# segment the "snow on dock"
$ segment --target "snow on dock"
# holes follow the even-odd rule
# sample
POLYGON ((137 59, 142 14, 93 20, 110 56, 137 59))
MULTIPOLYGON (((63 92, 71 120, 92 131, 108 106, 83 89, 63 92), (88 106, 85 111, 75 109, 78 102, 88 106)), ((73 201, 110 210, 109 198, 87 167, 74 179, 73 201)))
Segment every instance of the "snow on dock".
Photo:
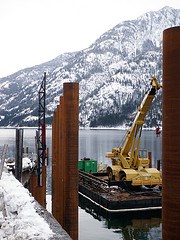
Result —
POLYGON ((22 184, 17 180, 16 180, 12 174, 7 172, 3 172, 2 177, 0 181, 0 208, 1 212, 0 213, 0 226, 1 224, 0 233, 0 239, 9 239, 7 240, 16 239, 41 239, 48 240, 53 234, 52 230, 50 229, 48 225, 40 215, 36 212, 35 205, 36 205, 33 197, 31 197, 28 190, 24 188, 22 184))
POLYGON ((12 174, 7 171, 3 171, 2 176, 0 182, 0 239, 11 240, 19 240, 23 239, 30 240, 36 239, 37 240, 64 239, 71 239, 69 236, 56 221, 53 216, 40 206, 34 199, 29 192, 12 174))

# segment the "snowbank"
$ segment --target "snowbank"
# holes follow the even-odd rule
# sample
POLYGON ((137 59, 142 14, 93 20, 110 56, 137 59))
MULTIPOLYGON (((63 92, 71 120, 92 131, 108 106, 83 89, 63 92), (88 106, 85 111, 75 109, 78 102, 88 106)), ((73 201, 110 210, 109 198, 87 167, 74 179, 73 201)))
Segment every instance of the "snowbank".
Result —
POLYGON ((36 205, 34 199, 30 194, 28 190, 24 188, 20 182, 16 180, 12 174, 7 172, 3 172, 0 182, 0 239, 9 240, 19 240, 23 239, 30 240, 36 239, 37 240, 48 240, 53 235, 52 231, 47 223, 36 211, 35 206, 36 205))

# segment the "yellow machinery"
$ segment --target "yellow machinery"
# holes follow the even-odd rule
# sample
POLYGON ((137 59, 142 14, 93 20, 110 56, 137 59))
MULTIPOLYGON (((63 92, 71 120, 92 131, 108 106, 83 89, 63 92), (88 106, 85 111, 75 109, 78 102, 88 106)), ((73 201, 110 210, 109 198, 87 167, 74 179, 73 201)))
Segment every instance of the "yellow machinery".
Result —
POLYGON ((131 127, 127 132, 124 142, 120 148, 113 148, 111 152, 106 154, 106 158, 107 157, 112 159, 112 167, 108 166, 107 170, 110 180, 121 181, 121 180, 130 182, 132 186, 141 186, 143 185, 148 186, 152 186, 161 185, 162 181, 160 173, 156 168, 150 168, 149 165, 148 153, 147 150, 139 150, 142 128, 144 121, 145 117, 150 107, 155 96, 157 91, 160 89, 160 85, 155 77, 151 77, 151 88, 145 95, 138 109, 131 127))

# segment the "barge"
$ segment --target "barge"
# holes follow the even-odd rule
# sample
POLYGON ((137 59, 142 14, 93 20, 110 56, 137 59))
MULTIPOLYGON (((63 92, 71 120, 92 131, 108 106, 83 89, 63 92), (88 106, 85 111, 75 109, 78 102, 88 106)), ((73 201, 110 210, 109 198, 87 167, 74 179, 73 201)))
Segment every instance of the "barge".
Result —
POLYGON ((140 149, 140 145, 143 126, 146 115, 157 93, 161 87, 156 78, 151 76, 150 81, 150 89, 146 92, 142 101, 138 108, 131 126, 123 139, 121 144, 117 147, 112 148, 112 151, 106 154, 106 157, 111 159, 111 166, 106 167, 105 173, 97 171, 97 161, 85 158, 78 162, 79 174, 79 194, 104 210, 111 213, 122 212, 135 212, 140 211, 161 210, 162 204, 161 189, 162 181, 161 172, 157 169, 152 167, 151 158, 147 149, 140 149))
POLYGON ((79 170, 79 197, 81 201, 85 201, 87 205, 92 205, 96 208, 99 208, 102 212, 107 214, 126 213, 148 212, 152 211, 156 211, 161 212, 162 206, 162 195, 160 187, 148 188, 144 186, 140 187, 131 187, 127 185, 126 180, 118 183, 112 181, 110 182, 108 178, 108 174, 105 172, 91 172, 89 173, 79 170))

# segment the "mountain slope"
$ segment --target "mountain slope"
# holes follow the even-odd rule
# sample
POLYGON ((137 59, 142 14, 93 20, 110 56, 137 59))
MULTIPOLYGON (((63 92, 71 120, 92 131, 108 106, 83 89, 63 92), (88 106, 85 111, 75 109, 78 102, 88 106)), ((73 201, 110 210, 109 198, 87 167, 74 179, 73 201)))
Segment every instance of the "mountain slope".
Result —
MULTIPOLYGON (((46 63, 22 70, 9 76, 0 79, 0 126, 33 126, 37 125, 38 109, 38 95, 37 90, 40 86, 42 79, 43 73, 47 71, 47 123, 51 124, 53 112, 59 102, 59 96, 62 94, 63 82, 79 82, 80 86, 80 91, 79 120, 81 126, 89 126, 93 127, 102 126, 110 126, 129 125, 132 121, 133 116, 143 96, 149 85, 149 79, 152 75, 156 75, 159 81, 162 82, 162 38, 163 30, 167 28, 180 25, 180 10, 166 7, 156 12, 149 12, 132 21, 124 21, 102 35, 88 48, 82 51, 64 54, 46 63)), ((155 126, 161 122, 161 91, 157 96, 147 116, 145 126, 150 127, 155 126)))

